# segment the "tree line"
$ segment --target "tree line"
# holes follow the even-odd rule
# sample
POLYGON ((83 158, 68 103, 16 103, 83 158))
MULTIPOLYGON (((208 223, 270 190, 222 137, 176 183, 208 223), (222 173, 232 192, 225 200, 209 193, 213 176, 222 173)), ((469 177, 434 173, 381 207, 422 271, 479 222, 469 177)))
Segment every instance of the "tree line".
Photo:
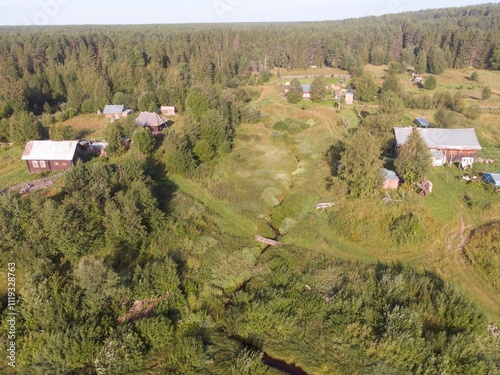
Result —
POLYGON ((218 84, 225 88, 262 82, 269 78, 269 70, 303 68, 311 65, 339 67, 355 74, 366 63, 380 65, 395 61, 416 66, 417 70, 438 74, 445 68, 458 68, 471 67, 500 69, 500 7, 497 3, 470 7, 421 11, 352 20, 308 23, 220 25, 186 25, 62 27, 4 27, 0 29, 0 88, 0 118, 9 117, 15 109, 25 109, 38 115, 62 110, 69 114, 93 112, 109 103, 124 104, 128 107, 141 110, 154 110, 161 104, 175 105, 180 112, 184 111, 190 87, 218 84))

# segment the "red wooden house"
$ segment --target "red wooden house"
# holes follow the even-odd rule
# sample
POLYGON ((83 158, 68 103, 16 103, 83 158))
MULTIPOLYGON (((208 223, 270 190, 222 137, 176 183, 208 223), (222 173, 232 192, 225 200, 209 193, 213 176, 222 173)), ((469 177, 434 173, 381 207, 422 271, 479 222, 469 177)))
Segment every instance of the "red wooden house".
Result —
POLYGON ((26 161, 29 173, 39 173, 49 171, 59 171, 69 169, 75 164, 79 157, 81 147, 78 141, 47 141, 29 141, 26 145, 21 159, 26 161))

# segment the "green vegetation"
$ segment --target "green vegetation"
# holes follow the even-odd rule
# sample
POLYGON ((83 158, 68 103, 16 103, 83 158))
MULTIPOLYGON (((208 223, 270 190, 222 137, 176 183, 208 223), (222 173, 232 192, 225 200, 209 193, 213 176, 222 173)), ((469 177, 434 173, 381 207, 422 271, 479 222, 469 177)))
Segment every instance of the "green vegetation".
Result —
MULTIPOLYGON (((481 156, 500 159, 499 113, 479 108, 482 87, 463 69, 472 64, 493 92, 486 105, 499 104, 500 72, 480 68, 496 68, 498 33, 490 27, 500 9, 496 3, 463 9, 451 9, 319 24, 121 27, 28 28, 21 33, 1 30, 0 66, 5 74, 0 77, 0 140, 11 141, 10 122, 23 118, 26 132, 36 125, 41 137, 63 138, 82 135, 110 141, 109 157, 76 164, 54 188, 19 196, 18 191, 0 195, 0 300, 7 307, 7 263, 16 262, 17 322, 16 326, 17 374, 281 374, 272 360, 293 364, 309 374, 374 374, 450 373, 493 374, 500 371, 499 343, 486 328, 500 325, 498 258, 500 196, 478 179, 463 180, 498 168, 500 163, 478 164, 466 172, 452 166, 429 169, 429 157, 420 140, 413 136, 400 159, 391 159, 393 125, 411 126, 417 116, 451 128, 474 127, 483 147, 481 156), (325 100, 295 106, 275 85, 278 76, 312 74, 303 68, 313 64, 320 66, 313 74, 329 75, 350 72, 357 97, 365 103, 337 108, 325 100), (93 113, 109 101, 136 109, 157 109, 158 104, 175 104, 180 114, 163 134, 155 138, 146 130, 136 128, 133 117, 112 122, 93 113), (433 94, 409 81, 411 64, 423 65, 422 70, 442 71, 433 94), (385 191, 380 186, 380 167, 397 170, 408 182, 398 189, 385 191), (409 182, 427 177, 434 185, 433 193, 421 197, 409 182), (255 240, 255 235, 278 239, 283 247, 268 247, 255 240), (134 139, 130 151, 122 147, 121 136, 134 139), (334 203, 321 211, 317 203, 334 203)), ((37 177, 27 174, 21 145, 0 147, 0 187, 37 177)), ((8 335, 7 309, 1 310, 0 336, 8 335)), ((332 78, 315 80, 324 87, 332 78)), ((3 339, 0 350, 8 351, 3 339)))
POLYGON ((435 89, 437 85, 437 81, 435 77, 431 75, 432 76, 427 77, 424 82, 424 88, 428 90, 433 90, 435 89))
POLYGON ((410 135, 407 142, 398 149, 398 156, 394 164, 397 172, 399 176, 403 177, 406 183, 411 186, 416 182, 420 182, 424 177, 425 179, 430 172, 432 167, 431 162, 431 155, 425 143, 420 135, 417 131, 413 131, 410 135))

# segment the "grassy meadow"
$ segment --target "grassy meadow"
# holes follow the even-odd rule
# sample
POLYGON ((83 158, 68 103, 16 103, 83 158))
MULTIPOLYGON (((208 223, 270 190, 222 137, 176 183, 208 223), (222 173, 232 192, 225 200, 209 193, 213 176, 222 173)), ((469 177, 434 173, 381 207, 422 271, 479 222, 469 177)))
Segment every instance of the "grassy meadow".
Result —
MULTIPOLYGON (((178 185, 179 190, 203 203, 221 219, 220 228, 232 226, 231 233, 248 237, 257 228, 256 234, 273 237, 272 226, 281 232, 280 240, 285 246, 281 251, 285 251, 289 245, 303 248, 304 255, 321 253, 329 257, 372 263, 380 262, 401 263, 418 269, 431 271, 451 282, 471 299, 478 303, 488 316, 498 321, 500 317, 500 304, 498 294, 486 277, 466 260, 461 250, 465 239, 476 228, 490 222, 499 220, 500 197, 478 184, 467 183, 461 179, 464 173, 456 167, 434 168, 430 179, 434 184, 434 191, 430 196, 422 197, 404 188, 389 193, 395 202, 388 205, 383 202, 384 192, 380 191, 374 198, 352 200, 345 195, 345 188, 331 179, 330 169, 325 158, 326 150, 334 141, 348 136, 348 130, 338 122, 339 117, 349 118, 351 127, 355 127, 359 121, 352 107, 337 112, 333 106, 308 102, 292 105, 276 92, 272 84, 261 86, 261 96, 254 105, 265 115, 259 124, 243 124, 238 128, 233 151, 216 167, 210 178, 197 177, 195 184, 183 180, 178 185), (418 216, 418 237, 409 233, 405 243, 400 242, 390 230, 396 219, 410 214, 418 216), (273 130, 272 124, 286 118, 300 119, 309 126, 298 134, 282 133, 273 130), (322 212, 314 209, 318 202, 334 202, 334 206, 322 212)), ((489 158, 496 156, 500 142, 498 127, 500 115, 493 111, 486 111, 478 120, 470 122, 464 118, 463 126, 474 126, 489 158)), ((465 73, 461 71, 448 71, 442 76, 438 76, 439 89, 445 89, 449 86, 466 84, 465 73)), ((500 170, 500 162, 492 164, 477 164, 471 173, 500 170)), ((408 111, 408 117, 419 115, 432 116, 433 111, 425 112, 408 111)), ((480 77, 491 76, 500 82, 500 74, 480 71, 480 77)), ((383 74, 385 67, 367 67, 374 70, 375 77, 383 74)), ((307 72, 290 72, 286 75, 300 75, 307 72)), ((476 101, 470 97, 465 101, 469 104, 476 101)), ((487 103, 495 103, 496 98, 492 97, 487 103)), ((181 178, 171 177, 178 183, 181 178)))
MULTIPOLYGON (((449 281, 469 298, 477 303, 489 318, 500 322, 500 299, 488 276, 463 255, 462 248, 472 230, 500 219, 500 197, 477 183, 467 183, 462 180, 463 172, 455 167, 434 168, 429 179, 434 183, 434 192, 423 198, 407 187, 388 193, 395 201, 384 204, 385 191, 380 191, 369 199, 350 199, 344 185, 332 177, 325 155, 328 148, 337 140, 347 138, 350 130, 358 125, 359 119, 353 107, 343 106, 340 112, 329 103, 315 104, 309 101, 292 105, 275 89, 275 73, 270 82, 259 87, 261 97, 252 105, 263 113, 258 124, 241 124, 237 130, 232 152, 210 167, 207 173, 199 172, 195 177, 167 176, 177 188, 172 205, 180 222, 193 215, 196 228, 209 226, 211 231, 220 233, 204 237, 197 246, 209 255, 214 244, 235 241, 235 248, 214 272, 218 287, 226 293, 262 271, 260 250, 265 248, 253 239, 254 234, 273 238, 278 230, 283 249, 269 249, 270 253, 286 253, 288 247, 300 248, 305 258, 312 254, 372 264, 379 262, 399 263, 421 270, 431 271, 449 281), (308 125, 300 133, 273 130, 273 124, 287 118, 297 119, 308 125), (320 202, 333 202, 334 206, 323 211, 316 210, 315 205, 320 202), (349 120, 349 129, 343 125, 340 119, 349 120)), ((438 78, 438 90, 463 90, 467 104, 495 105, 500 102, 499 94, 494 93, 488 101, 479 103, 480 84, 487 82, 493 90, 500 90, 500 72, 479 71, 480 83, 469 81, 472 70, 448 70, 438 78)), ((478 120, 464 120, 457 127, 475 127, 486 157, 500 159, 500 111, 486 109, 478 120)), ((0 148, 0 188, 34 178, 29 175, 20 159, 21 150, 14 148, 0 148)), ((61 124, 69 125, 85 139, 100 140, 108 120, 99 115, 80 115, 61 124)), ((324 68, 279 73, 283 75, 339 74, 344 72, 324 68)), ((493 164, 477 164, 469 174, 490 171, 500 171, 500 161, 493 164)), ((366 66, 380 85, 387 67, 366 66)), ((432 121, 434 111, 408 110, 407 118, 422 116, 432 121)), ((404 90, 427 92, 410 83, 408 75, 401 78, 404 90)), ((182 116, 175 120, 174 128, 182 129, 182 116)), ((173 246, 167 239, 157 246, 173 246)), ((199 258, 193 257, 191 261, 201 267, 199 258)), ((210 289, 207 293, 221 293, 210 289)))

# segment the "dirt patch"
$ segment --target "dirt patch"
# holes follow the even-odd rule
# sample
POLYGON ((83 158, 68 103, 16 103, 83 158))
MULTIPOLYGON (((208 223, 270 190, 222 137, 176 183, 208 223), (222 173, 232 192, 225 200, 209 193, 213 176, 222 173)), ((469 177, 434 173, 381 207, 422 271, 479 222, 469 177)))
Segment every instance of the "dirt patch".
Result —
POLYGON ((128 311, 128 313, 118 318, 118 323, 131 322, 136 321, 145 317, 147 317, 152 313, 154 309, 161 301, 165 300, 169 297, 169 293, 166 293, 164 296, 156 299, 145 299, 141 301, 137 300, 133 303, 132 307, 128 311))

